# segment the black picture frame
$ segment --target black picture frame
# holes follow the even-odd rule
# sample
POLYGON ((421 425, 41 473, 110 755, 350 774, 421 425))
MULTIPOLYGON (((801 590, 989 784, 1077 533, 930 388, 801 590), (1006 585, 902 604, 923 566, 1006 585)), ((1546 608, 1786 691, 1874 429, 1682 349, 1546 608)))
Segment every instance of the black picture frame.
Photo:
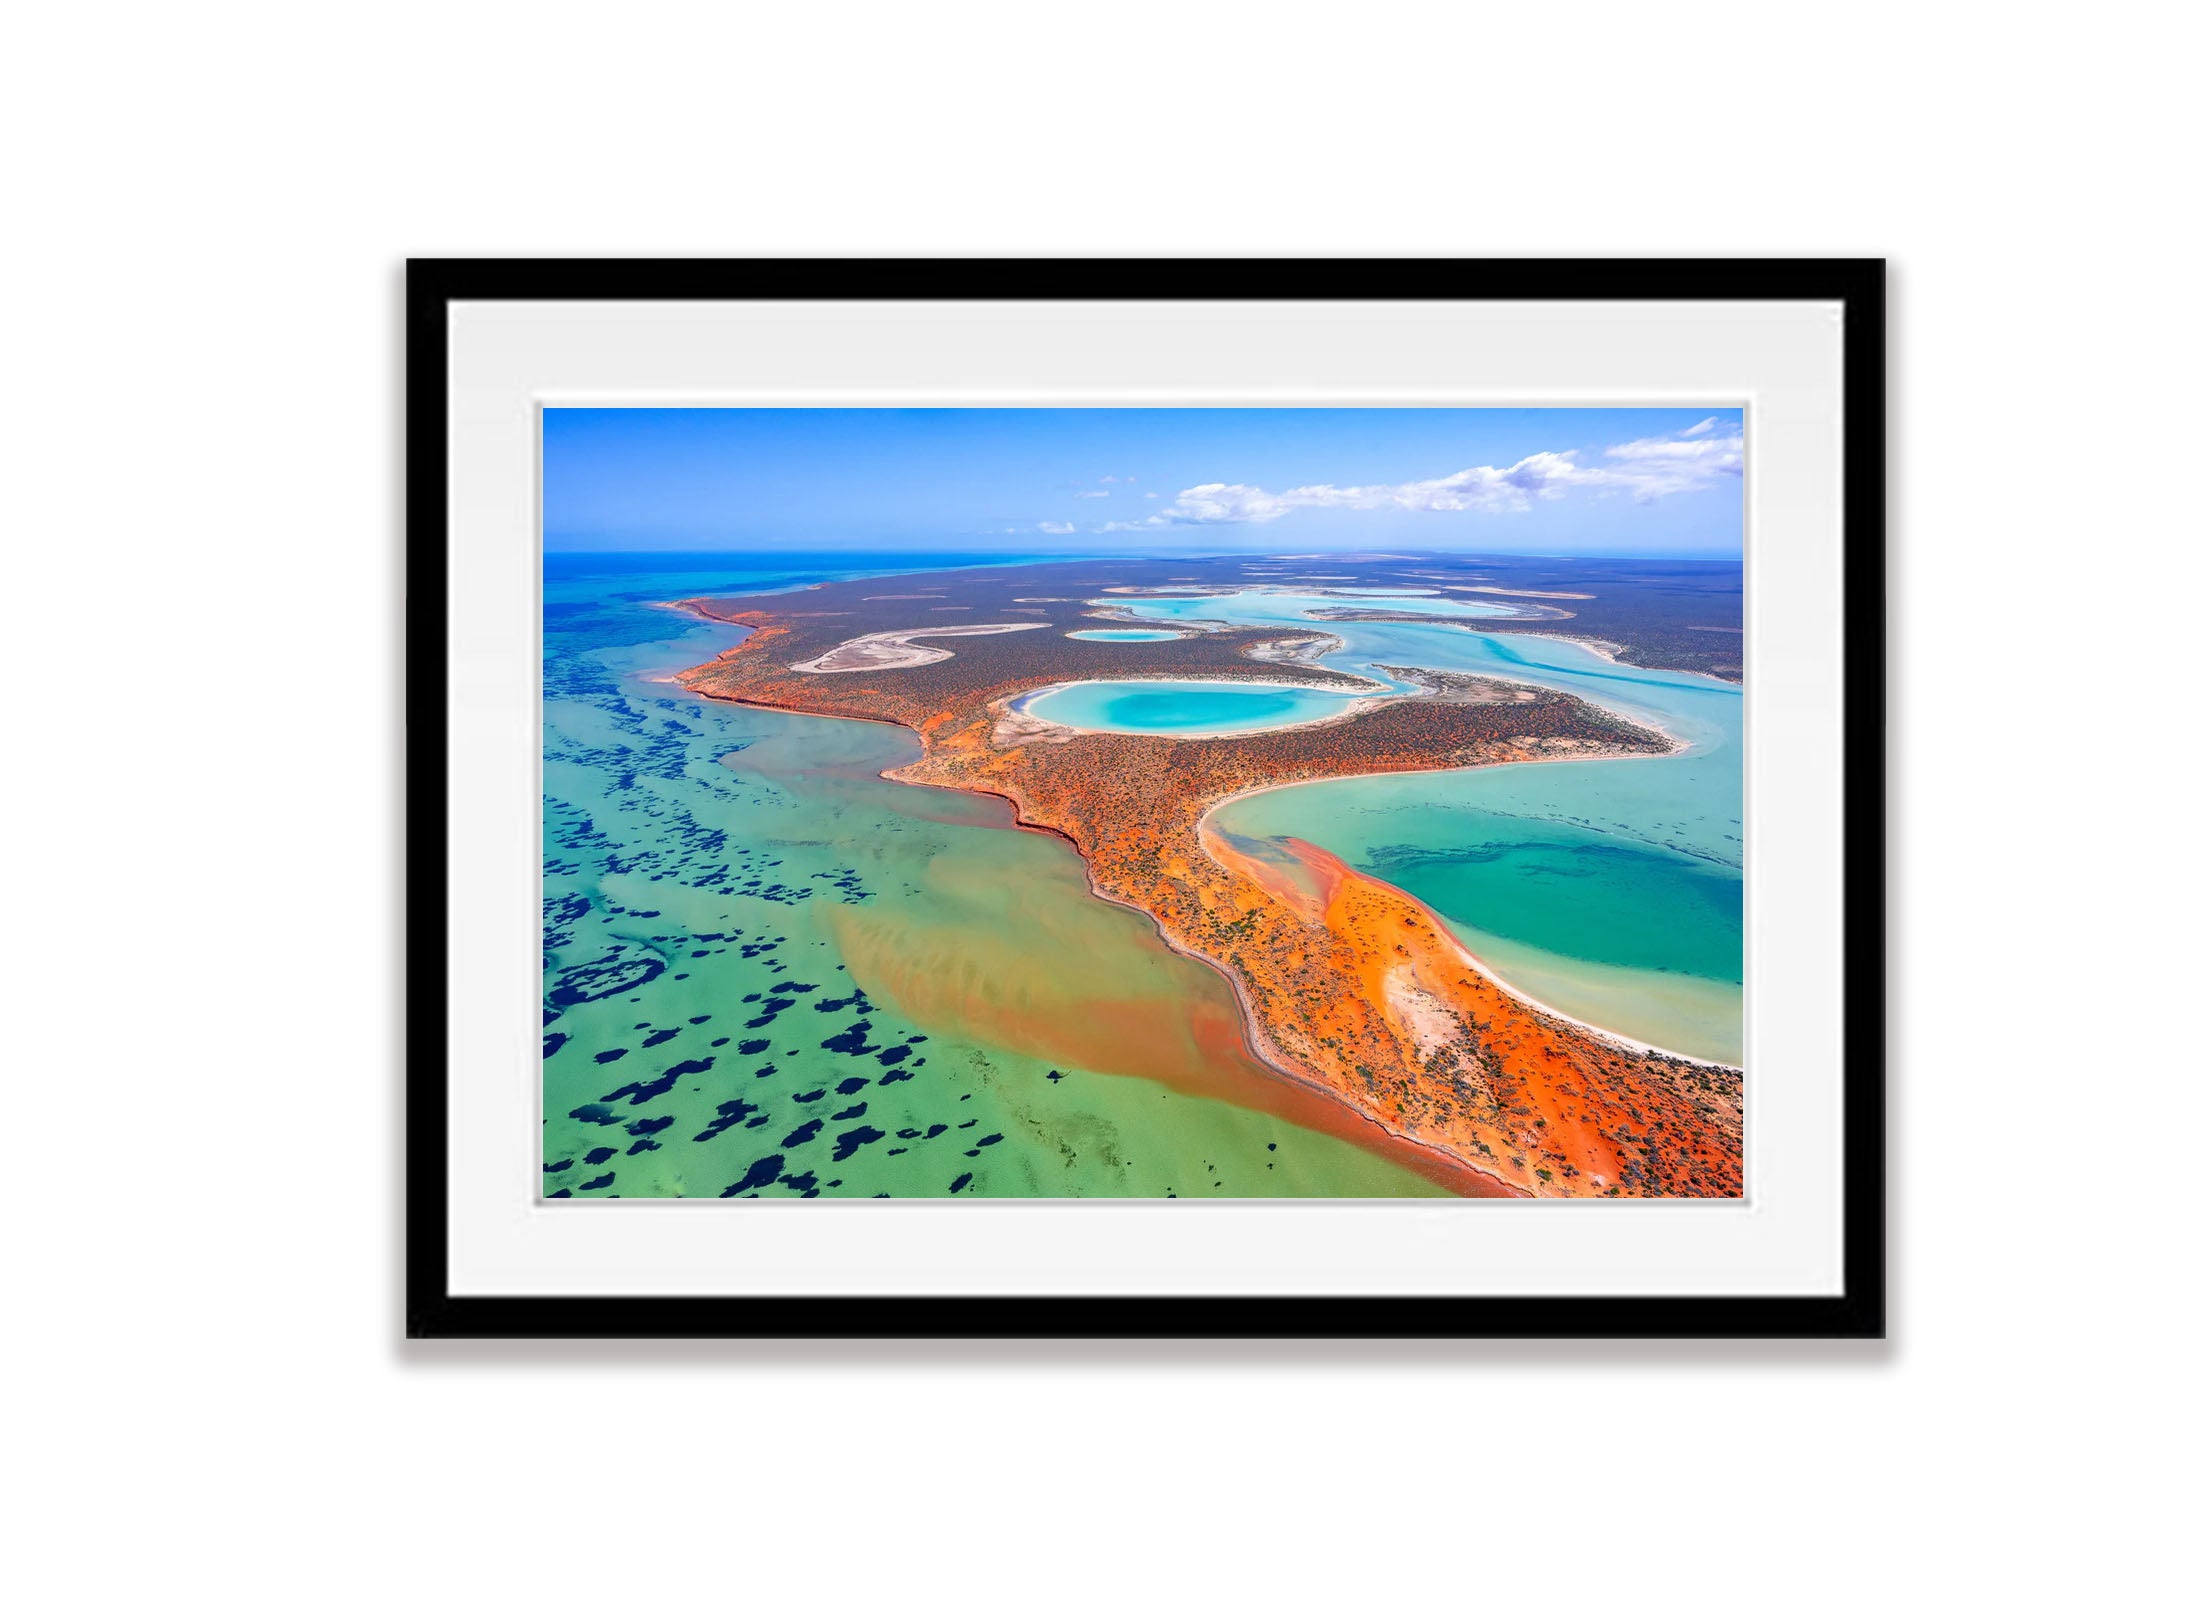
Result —
POLYGON ((410 260, 406 277, 406 821, 405 1328, 408 1337, 1122 1337, 1878 1338, 1886 1334, 1885 885, 1886 264, 1881 259, 1647 260, 748 260, 410 260), (448 661, 448 307, 459 301, 631 301, 772 299, 1837 301, 1843 304, 1844 840, 1843 1292, 1828 1296, 1242 1297, 771 1297, 766 1320, 749 1297, 453 1296, 448 1283, 448 661))

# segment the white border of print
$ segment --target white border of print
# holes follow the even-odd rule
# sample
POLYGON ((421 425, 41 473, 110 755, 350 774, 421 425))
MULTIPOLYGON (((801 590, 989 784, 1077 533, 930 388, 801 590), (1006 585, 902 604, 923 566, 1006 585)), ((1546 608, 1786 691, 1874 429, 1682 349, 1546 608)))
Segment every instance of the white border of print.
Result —
POLYGON ((460 303, 451 307, 450 544, 450 1289, 453 1294, 1823 1294, 1840 1292, 1842 1047, 1840 309, 1820 302, 1058 302, 884 302, 460 303), (679 405, 1744 405, 1748 414, 1747 1201, 1737 1202, 926 1202, 546 1204, 539 1199, 539 406, 577 403, 679 405))

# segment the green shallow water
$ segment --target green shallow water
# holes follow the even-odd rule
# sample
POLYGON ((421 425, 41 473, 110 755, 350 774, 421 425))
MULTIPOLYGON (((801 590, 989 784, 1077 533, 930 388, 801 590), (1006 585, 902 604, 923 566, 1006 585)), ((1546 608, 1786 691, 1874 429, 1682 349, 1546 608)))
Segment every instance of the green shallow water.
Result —
MULTIPOLYGON (((1166 949, 1145 917, 1091 896, 1075 851, 1053 837, 1014 830, 1000 800, 886 782, 878 774, 915 756, 915 735, 877 724, 792 716, 703 700, 659 679, 728 647, 739 630, 701 626, 647 605, 646 585, 548 583, 545 683, 543 1194, 554 1197, 709 1196, 1433 1196, 1445 1192, 1420 1172, 1278 1109, 1273 1080, 1215 1067, 1241 1057, 1234 1000, 1221 976, 1166 949)), ((707 586, 685 573, 667 585, 686 594, 707 586)))

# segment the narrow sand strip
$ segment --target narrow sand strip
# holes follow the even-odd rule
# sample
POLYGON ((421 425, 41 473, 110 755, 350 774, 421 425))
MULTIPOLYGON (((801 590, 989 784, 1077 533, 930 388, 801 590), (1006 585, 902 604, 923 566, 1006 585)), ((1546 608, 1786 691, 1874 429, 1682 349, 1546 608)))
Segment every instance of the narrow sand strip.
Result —
POLYGON ((953 651, 913 643, 915 639, 999 634, 1048 627, 1047 623, 1004 623, 926 628, 875 633, 848 640, 809 662, 791 664, 787 670, 804 673, 829 673, 884 670, 918 666, 952 658, 953 651))
MULTIPOLYGON (((1328 858, 1343 875, 1379 886, 1385 892, 1421 908, 1442 944, 1502 992, 1531 1009, 1632 1053, 1669 1058, 1737 1073, 1745 1071, 1737 1064, 1710 1060, 1615 1032, 1569 1014, 1504 980, 1465 944, 1438 912, 1396 885, 1364 872, 1306 840, 1291 841, 1328 858)), ((1378 774, 1354 773, 1255 785, 1216 800, 1200 814, 1195 833, 1206 853, 1220 865, 1251 877, 1281 903, 1298 904, 1286 886, 1263 874, 1254 859, 1231 847, 1215 822, 1216 813, 1234 802, 1259 794, 1311 784, 1349 781, 1378 774)), ((1676 748, 1662 752, 1610 752, 1540 755, 1529 758, 1529 764, 1575 761, 1668 759, 1690 747, 1676 740, 1676 748)), ((1500 771, 1516 763, 1490 763, 1451 768, 1429 768, 1426 772, 1500 771)))

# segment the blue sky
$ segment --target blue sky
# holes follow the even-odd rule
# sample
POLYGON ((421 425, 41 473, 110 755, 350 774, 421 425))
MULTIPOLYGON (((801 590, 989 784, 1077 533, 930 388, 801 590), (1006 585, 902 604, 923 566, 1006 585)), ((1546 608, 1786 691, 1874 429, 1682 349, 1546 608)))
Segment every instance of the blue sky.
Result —
POLYGON ((552 551, 952 550, 1054 553, 1392 549, 1739 557, 1742 537, 1741 412, 1712 409, 1225 408, 1221 409, 554 409, 544 411, 545 549, 552 551))

